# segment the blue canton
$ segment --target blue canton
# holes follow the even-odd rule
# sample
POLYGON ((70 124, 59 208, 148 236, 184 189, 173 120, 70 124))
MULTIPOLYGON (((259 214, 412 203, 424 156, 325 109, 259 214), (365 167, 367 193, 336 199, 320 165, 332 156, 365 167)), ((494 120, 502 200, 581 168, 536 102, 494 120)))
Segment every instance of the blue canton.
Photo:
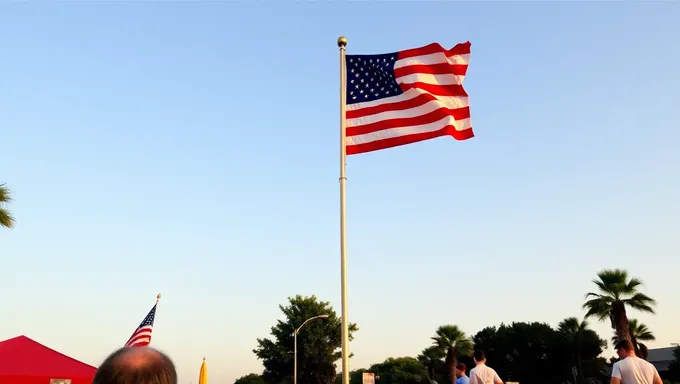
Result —
POLYGON ((398 58, 398 53, 394 53, 371 55, 346 55, 347 87, 346 103, 349 104, 372 101, 401 94, 403 93, 400 88, 396 80, 394 73, 394 66, 398 58))
POLYGON ((153 326, 155 317, 156 307, 155 305, 152 309, 144 319, 138 328, 141 328, 147 326, 153 326))

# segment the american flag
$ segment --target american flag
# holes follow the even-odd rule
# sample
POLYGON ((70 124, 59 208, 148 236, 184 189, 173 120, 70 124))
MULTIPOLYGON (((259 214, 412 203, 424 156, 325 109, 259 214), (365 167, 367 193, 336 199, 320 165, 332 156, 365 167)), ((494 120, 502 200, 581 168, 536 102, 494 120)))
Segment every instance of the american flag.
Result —
POLYGON ((126 341, 125 347, 144 347, 149 345, 151 341, 151 338, 157 305, 156 303, 134 332, 127 342, 126 341))
POLYGON ((419 48, 384 54, 368 55, 346 55, 346 151, 348 155, 374 151, 448 135, 458 140, 470 139, 474 136, 471 125, 468 97, 462 85, 468 66, 470 51, 470 42, 458 44, 448 51, 436 43, 419 48))

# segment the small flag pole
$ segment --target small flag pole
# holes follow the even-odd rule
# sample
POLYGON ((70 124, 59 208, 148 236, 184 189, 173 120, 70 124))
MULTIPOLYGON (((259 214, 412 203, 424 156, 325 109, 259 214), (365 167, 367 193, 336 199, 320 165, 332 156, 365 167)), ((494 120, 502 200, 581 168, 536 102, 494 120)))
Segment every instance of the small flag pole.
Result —
POLYGON ((346 63, 345 56, 347 41, 346 37, 340 36, 337 41, 340 53, 340 175, 339 179, 340 189, 340 245, 341 267, 341 314, 342 330, 341 334, 342 346, 342 384, 349 384, 349 331, 347 289, 347 263, 346 240, 346 130, 346 63))

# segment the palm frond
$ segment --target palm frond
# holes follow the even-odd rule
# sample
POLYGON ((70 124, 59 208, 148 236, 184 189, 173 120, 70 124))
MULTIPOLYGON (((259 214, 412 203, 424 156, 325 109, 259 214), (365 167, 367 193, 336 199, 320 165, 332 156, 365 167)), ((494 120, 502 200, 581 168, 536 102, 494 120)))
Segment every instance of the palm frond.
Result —
POLYGON ((639 292, 634 294, 629 298, 623 301, 624 303, 632 308, 640 311, 654 314, 655 312, 652 306, 656 304, 656 300, 655 300, 648 296, 639 292))
POLYGON ((636 278, 633 277, 626 285, 625 289, 625 293, 629 295, 634 294, 637 290, 637 288, 643 285, 643 283, 640 279, 636 278))
POLYGON ((10 213, 7 210, 0 208, 0 226, 8 228, 12 228, 14 224, 14 219, 10 213))
POLYGON ((633 337, 637 340, 642 341, 652 341, 656 340, 655 337, 646 324, 637 321, 637 319, 629 319, 629 331, 632 337, 633 337))
POLYGON ((7 188, 5 183, 0 183, 0 203, 7 203, 11 201, 12 200, 11 195, 11 191, 7 188))
POLYGON ((594 317, 598 319, 598 321, 604 321, 611 317, 611 309, 613 300, 608 297, 599 297, 587 301, 583 304, 583 308, 588 310, 584 318, 594 317))

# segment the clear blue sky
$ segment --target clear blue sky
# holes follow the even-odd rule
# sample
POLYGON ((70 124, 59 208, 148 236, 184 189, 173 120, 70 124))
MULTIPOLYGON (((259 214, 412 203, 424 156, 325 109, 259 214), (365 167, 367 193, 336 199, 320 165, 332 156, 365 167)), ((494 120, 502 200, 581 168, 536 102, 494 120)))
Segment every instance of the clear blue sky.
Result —
MULTIPOLYGON (((97 2, 7 3, 0 6, 0 180, 9 183, 15 195, 16 229, 0 231, 1 339, 23 334, 95 365, 127 339, 162 291, 153 342, 176 360, 182 384, 197 381, 201 357, 207 356, 212 384, 225 383, 261 368, 251 351, 279 315, 277 306, 293 294, 315 295, 340 307, 338 196, 338 35, 348 36, 350 53, 383 53, 438 42, 447 47, 470 39, 473 52, 466 82, 476 137, 463 143, 446 138, 348 158, 348 213, 350 320, 359 323, 351 368, 364 367, 389 356, 414 355, 428 345, 436 326, 452 322, 472 334, 487 325, 535 319, 553 324, 568 316, 582 316, 580 306, 598 269, 620 267, 645 280, 645 292, 659 300, 658 316, 640 316, 659 338, 653 347, 679 342, 680 156, 679 3, 494 3, 422 2, 253 4, 225 2, 97 2)), ((595 325, 601 336, 610 337, 607 323, 595 325)))

